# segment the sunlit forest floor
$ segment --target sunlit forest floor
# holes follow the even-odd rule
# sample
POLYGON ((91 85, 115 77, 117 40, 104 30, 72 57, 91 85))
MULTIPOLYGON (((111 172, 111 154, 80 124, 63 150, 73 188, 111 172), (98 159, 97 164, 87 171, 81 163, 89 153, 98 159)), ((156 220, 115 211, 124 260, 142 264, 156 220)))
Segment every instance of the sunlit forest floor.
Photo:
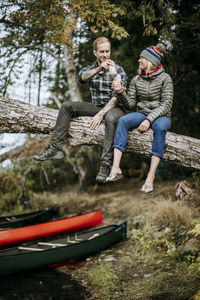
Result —
MULTIPOLYGON (((79 299, 120 299, 145 300, 149 299, 178 300, 191 299, 196 300, 200 299, 200 281, 199 262, 196 256, 189 256, 186 260, 182 260, 180 254, 184 244, 191 237, 188 233, 194 226, 192 222, 200 217, 200 190, 194 189, 190 195, 180 200, 175 196, 177 180, 156 181, 154 192, 150 196, 139 191, 142 184, 134 179, 123 179, 122 181, 109 184, 96 186, 87 192, 80 192, 74 187, 54 193, 35 194, 31 204, 33 208, 46 207, 58 205, 62 216, 71 216, 101 208, 104 214, 103 226, 123 220, 128 221, 127 240, 94 256, 70 266, 64 266, 57 268, 54 272, 63 273, 77 281, 81 287, 79 299)), ((186 179, 191 182, 190 178, 186 179)))

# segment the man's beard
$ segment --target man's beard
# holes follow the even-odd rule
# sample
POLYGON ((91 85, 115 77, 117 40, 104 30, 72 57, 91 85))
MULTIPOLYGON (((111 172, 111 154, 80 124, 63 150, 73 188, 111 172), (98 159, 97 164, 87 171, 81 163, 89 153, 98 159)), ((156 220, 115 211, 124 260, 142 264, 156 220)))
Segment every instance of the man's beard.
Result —
POLYGON ((99 58, 98 61, 100 64, 105 61, 109 59, 107 58, 101 58, 103 59, 99 58))

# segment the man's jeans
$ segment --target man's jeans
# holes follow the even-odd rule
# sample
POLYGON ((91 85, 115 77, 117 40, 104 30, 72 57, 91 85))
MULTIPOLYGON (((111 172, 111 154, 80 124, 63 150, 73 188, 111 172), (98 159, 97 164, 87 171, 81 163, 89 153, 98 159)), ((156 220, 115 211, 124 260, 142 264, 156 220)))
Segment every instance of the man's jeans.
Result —
MULTIPOLYGON (((61 150, 63 146, 68 135, 68 131, 71 119, 76 117, 83 116, 93 116, 99 112, 102 108, 88 102, 64 102, 60 108, 55 128, 54 128, 51 142, 53 146, 61 150)), ((111 110, 104 116, 105 128, 105 133, 104 140, 103 151, 101 159, 101 162, 105 161, 112 165, 113 151, 112 146, 117 120, 125 113, 118 107, 116 107, 111 110)))
MULTIPOLYGON (((113 148, 117 148, 123 152, 125 151, 125 148, 127 140, 128 134, 128 130, 130 130, 139 127, 140 124, 146 119, 146 115, 143 114, 138 112, 133 112, 135 113, 130 113, 122 117, 118 120, 117 125, 116 132, 115 132, 113 148)), ((154 136, 151 154, 159 157, 162 158, 163 156, 164 151, 165 147, 165 141, 166 131, 170 128, 171 124, 170 120, 167 117, 163 116, 156 119, 156 120, 152 122, 151 127, 153 131, 154 136)))

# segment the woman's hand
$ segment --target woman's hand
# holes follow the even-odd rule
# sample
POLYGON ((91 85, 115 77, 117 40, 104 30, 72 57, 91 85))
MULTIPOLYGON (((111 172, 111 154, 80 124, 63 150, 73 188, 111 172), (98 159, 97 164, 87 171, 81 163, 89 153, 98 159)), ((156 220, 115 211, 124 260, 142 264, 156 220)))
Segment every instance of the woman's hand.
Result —
POLYGON ((142 132, 146 132, 150 127, 151 124, 149 120, 146 119, 139 125, 138 130, 142 132))
POLYGON ((116 91, 114 92, 118 94, 123 92, 123 81, 119 82, 119 88, 116 89, 118 90, 115 90, 116 86, 114 81, 116 80, 113 80, 112 83, 111 88, 112 86, 112 89, 116 91))

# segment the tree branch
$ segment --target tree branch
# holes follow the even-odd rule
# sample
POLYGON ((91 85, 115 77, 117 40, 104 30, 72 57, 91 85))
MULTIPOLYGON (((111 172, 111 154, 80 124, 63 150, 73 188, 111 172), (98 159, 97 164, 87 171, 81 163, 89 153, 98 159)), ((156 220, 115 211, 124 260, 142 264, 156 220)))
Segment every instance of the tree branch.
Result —
POLYGON ((61 106, 61 103, 58 98, 56 94, 57 93, 53 93, 53 98, 58 108, 62 107, 61 106))
POLYGON ((20 53, 16 59, 14 59, 13 63, 9 71, 8 75, 6 79, 4 93, 3 91, 3 96, 7 95, 6 94, 7 89, 10 78, 12 72, 14 67, 15 67, 15 65, 21 56, 27 52, 27 50, 24 50, 24 51, 20 53))
POLYGON ((64 67, 65 65, 65 61, 61 59, 51 51, 51 50, 40 45, 23 45, 15 47, 18 48, 26 48, 31 50, 36 49, 44 51, 53 57, 57 60, 62 64, 63 64, 64 67))
MULTIPOLYGON (((19 132, 24 133, 36 133, 51 134, 55 125, 58 113, 58 110, 34 106, 18 100, 7 99, 0 96, 0 109, 1 113, 0 118, 0 133, 10 132, 15 133, 19 132)), ((176 164, 180 166, 198 170, 200 170, 200 140, 190 137, 176 134, 171 132, 167 132, 166 139, 166 150, 162 161, 164 161, 176 164)), ((90 130, 90 125, 91 117, 80 117, 72 120, 70 124, 69 135, 69 144, 73 146, 80 145, 103 145, 104 133, 104 124, 102 123, 97 130, 90 130)), ((142 134, 136 129, 129 132, 126 151, 135 153, 137 155, 148 158, 151 151, 153 137, 152 130, 149 130, 142 134)))
POLYGON ((186 71, 184 72, 183 72, 179 78, 178 78, 174 84, 174 88, 189 72, 190 74, 190 71, 186 71))

